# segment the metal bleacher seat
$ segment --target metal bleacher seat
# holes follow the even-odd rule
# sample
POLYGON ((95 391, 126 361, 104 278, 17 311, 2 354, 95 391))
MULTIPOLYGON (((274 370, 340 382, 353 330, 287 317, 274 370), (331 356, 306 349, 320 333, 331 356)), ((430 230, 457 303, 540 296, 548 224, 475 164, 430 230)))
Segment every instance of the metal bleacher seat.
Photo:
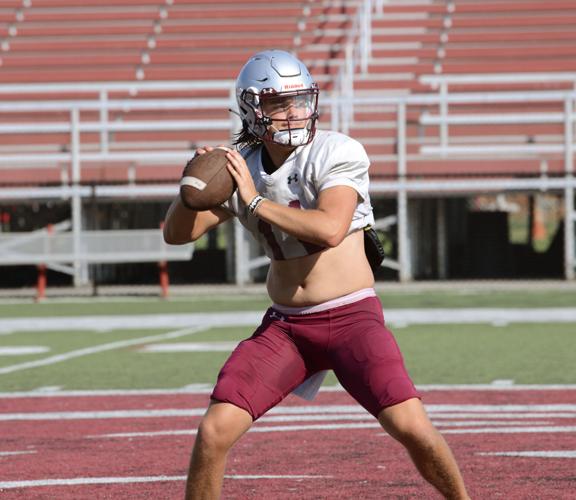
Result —
MULTIPOLYGON (((34 2, 6 0, 0 7, 0 83, 119 81, 232 80, 249 54, 271 46, 294 51, 306 62, 324 90, 333 90, 335 79, 343 63, 354 17, 362 2, 358 0, 312 1, 283 0, 272 4, 264 0, 213 2, 205 0, 179 0, 175 2, 156 0, 45 0, 34 2)), ((481 2, 474 0, 387 0, 372 17, 372 53, 367 72, 358 71, 354 79, 354 96, 404 96, 416 93, 430 93, 438 90, 420 79, 427 75, 537 71, 576 71, 573 25, 576 19, 576 1, 513 0, 481 2)), ((373 160, 375 176, 390 174, 396 151, 396 108, 391 105, 358 105, 349 132, 364 142, 373 160)), ((486 125, 450 125, 451 140, 456 144, 495 138, 502 144, 519 140, 543 142, 561 133, 561 127, 554 124, 486 125)), ((408 151, 412 172, 452 172, 451 159, 440 161, 419 153, 419 148, 437 142, 439 126, 422 118, 438 112, 434 107, 408 108, 407 113, 408 151)), ((115 133, 111 147, 135 147, 155 142, 182 148, 192 147, 189 131, 175 131, 160 133, 122 131, 115 133)), ((450 90, 479 91, 571 88, 569 83, 515 83, 453 85, 450 90)), ((168 110, 162 116, 171 119, 226 118, 228 111, 223 109, 168 110)), ((68 134, 39 134, 28 147, 49 150, 67 146, 68 134)), ((160 115, 154 111, 118 110, 110 113, 110 120, 147 120, 160 115)), ((87 174, 106 179, 125 178, 127 166, 112 171, 104 165, 86 166, 87 174)), ((228 97, 227 90, 210 89, 170 92, 171 97, 228 97)), ((196 135, 198 140, 213 143, 228 141, 227 131, 208 130, 196 135)), ((490 113, 490 106, 451 107, 451 113, 490 113)), ((0 150, 11 151, 26 139, 0 137, 0 150)), ((130 99, 167 96, 162 90, 129 95, 130 99)), ((98 142, 98 135, 86 133, 82 137, 88 149, 98 142)), ((8 116, 15 123, 31 119, 23 114, 8 116)), ((322 126, 330 126, 330 115, 323 108, 322 126)), ((83 119, 97 120, 96 112, 83 114, 83 119)), ((159 173, 150 167, 144 175, 153 177, 159 173)), ((115 92, 111 97, 128 97, 128 92, 115 92)), ((479 160, 479 171, 489 167, 479 160)), ((549 109, 546 104, 539 104, 541 112, 549 109)), ((15 96, 3 94, 7 101, 15 96)), ((27 95, 34 100, 43 96, 27 95)))
MULTIPOLYGON (((304 51, 309 46, 304 37, 311 33, 324 44, 325 52, 302 54, 318 73, 321 85, 328 85, 333 77, 330 64, 324 66, 327 57, 336 55, 322 35, 338 27, 340 41, 347 25, 341 21, 353 10, 344 2, 302 2, 298 0, 284 0, 273 5, 263 0, 212 2, 205 0, 181 0, 177 2, 156 0, 88 0, 81 2, 71 0, 4 1, 0 7, 0 84, 12 84, 116 82, 148 82, 214 80, 232 81, 249 54, 271 47, 304 51)), ((203 131, 176 130, 164 131, 118 131, 110 135, 110 151, 144 150, 153 147, 187 151, 199 144, 216 144, 229 141, 229 129, 213 130, 208 128, 203 131)), ((29 152, 57 153, 70 150, 70 132, 45 132, 0 136, 0 153, 25 154, 29 152)), ((123 109, 109 110, 109 122, 148 121, 152 119, 177 120, 228 120, 230 115, 225 105, 216 109, 174 109, 162 111, 123 109)), ((109 99, 176 98, 229 98, 230 90, 206 87, 192 90, 110 91, 109 99)), ((83 161, 82 181, 121 182, 131 178, 132 163, 83 161)), ((15 184, 29 183, 38 178, 44 183, 58 183, 63 181, 61 168, 39 169, 28 167, 1 170, 3 179, 15 184)), ((44 93, 39 89, 33 93, 19 94, 16 86, 13 93, 2 92, 4 101, 56 99, 94 99, 95 91, 44 93)), ((66 113, 34 113, 2 113, 2 125, 68 121, 66 113)), ((154 180, 178 177, 182 165, 172 168, 160 168, 149 162, 138 167, 138 180, 154 180)), ((86 153, 97 150, 101 136, 96 132, 82 132, 82 150, 86 153)), ((97 122, 100 114, 97 110, 81 112, 81 122, 97 122)))
POLYGON ((451 25, 442 72, 451 74, 462 73, 537 72, 576 71, 574 41, 574 27, 576 23, 576 2, 537 2, 533 1, 515 2, 508 1, 488 4, 467 1, 458 4, 451 17, 451 25))
MULTIPOLYGON (((538 2, 534 0, 494 2, 487 3, 462 0, 456 4, 451 16, 441 64, 441 74, 456 74, 541 73, 576 72, 573 28, 576 20, 576 1, 558 1, 538 2)), ((563 124, 531 123, 518 124, 480 125, 451 125, 450 134, 457 141, 464 143, 490 141, 502 144, 515 143, 528 143, 536 145, 545 145, 561 139, 563 132, 563 124)), ((502 90, 513 91, 573 89, 573 82, 547 81, 534 82, 527 79, 508 83, 482 83, 462 85, 452 84, 450 90, 472 92, 502 90)), ((540 175, 543 160, 547 173, 560 172, 563 167, 561 159, 556 155, 546 155, 539 159, 518 161, 518 173, 525 175, 540 175)), ((518 113, 526 110, 526 104, 518 103, 505 105, 500 104, 479 106, 452 106, 451 113, 455 115, 475 113, 478 117, 496 112, 501 113, 518 113)), ((530 111, 534 113, 552 113, 558 111, 557 104, 541 103, 531 103, 530 111)), ((515 171, 510 161, 505 164, 493 165, 492 169, 509 172, 515 171)))
MULTIPOLYGON (((439 89, 422 80, 427 75, 453 75, 544 72, 555 73, 576 71, 574 41, 576 34, 573 28, 576 22, 576 2, 519 0, 480 2, 473 0, 456 0, 452 1, 422 0, 410 1, 390 0, 382 3, 382 12, 374 15, 372 25, 372 57, 367 73, 355 75, 354 90, 356 96, 404 96, 416 93, 435 93, 439 89)), ((543 167, 548 174, 562 170, 562 159, 553 154, 537 158, 506 159, 501 162, 466 157, 464 169, 462 156, 439 157, 425 153, 427 145, 437 144, 440 133, 438 125, 424 119, 429 115, 438 115, 438 105, 408 108, 406 125, 409 174, 414 176, 489 175, 540 175, 543 167)), ((367 106, 356 108, 350 132, 364 142, 373 161, 372 173, 375 177, 396 175, 396 114, 394 106, 367 106)), ((450 124, 450 144, 527 144, 544 145, 562 140, 563 124, 532 123, 488 125, 450 124)), ((574 82, 516 81, 504 83, 449 84, 451 92, 483 92, 488 91, 573 89, 574 82)), ((521 104, 468 105, 450 105, 450 115, 475 115, 480 117, 494 113, 517 113, 526 108, 521 104)), ((558 110, 543 102, 532 104, 532 111, 542 113, 558 110)))

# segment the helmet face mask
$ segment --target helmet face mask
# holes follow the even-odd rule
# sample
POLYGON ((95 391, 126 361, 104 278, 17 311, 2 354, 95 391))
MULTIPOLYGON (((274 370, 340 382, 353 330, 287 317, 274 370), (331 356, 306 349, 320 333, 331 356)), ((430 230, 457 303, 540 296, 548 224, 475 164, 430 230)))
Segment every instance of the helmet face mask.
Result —
POLYGON ((257 54, 248 61, 240 73, 236 83, 237 98, 238 106, 244 129, 265 142, 291 147, 295 147, 307 144, 313 139, 316 128, 318 99, 318 88, 303 63, 287 52, 276 50, 269 50, 257 54))

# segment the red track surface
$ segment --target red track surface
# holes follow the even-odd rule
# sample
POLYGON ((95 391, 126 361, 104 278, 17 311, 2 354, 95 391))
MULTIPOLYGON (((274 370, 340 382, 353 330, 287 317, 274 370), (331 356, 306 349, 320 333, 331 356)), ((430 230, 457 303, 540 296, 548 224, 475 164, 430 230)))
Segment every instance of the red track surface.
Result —
MULTIPOLYGON (((178 477, 185 475, 194 435, 176 435, 104 438, 95 436, 109 434, 194 429, 201 417, 173 416, 138 418, 76 419, 20 419, 15 415, 11 420, 0 420, 0 486, 12 481, 82 478, 124 478, 169 476, 169 480, 142 483, 21 487, 0 489, 1 500, 22 499, 105 499, 182 499, 184 481, 178 477), (6 455, 12 451, 34 453, 6 455)), ((451 433, 490 427, 472 422, 494 420, 493 428, 519 428, 521 420, 525 428, 536 427, 550 430, 576 426, 576 411, 553 405, 575 405, 576 390, 534 391, 432 391, 424 393, 424 401, 457 456, 472 497, 478 499, 576 499, 576 458, 570 458, 576 450, 576 432, 510 432, 451 433), (459 428, 454 422, 462 422, 473 409, 458 408, 453 415, 439 417, 435 405, 552 405, 547 409, 536 407, 527 409, 501 408, 499 417, 486 409, 486 417, 471 417, 459 428), (567 458, 535 458, 480 455, 484 453, 520 451, 562 451, 572 451, 567 458), (515 413, 506 419, 503 413, 515 413)), ((319 429, 282 432, 251 432, 244 437, 230 454, 226 475, 291 475, 330 476, 326 478, 230 479, 225 480, 223 499, 238 499, 431 498, 438 498, 433 490, 419 477, 402 447, 376 427, 330 430, 319 429)), ((203 409, 209 399, 206 395, 181 394, 154 396, 116 396, 12 398, 0 399, 0 415, 26 413, 133 410, 203 409)), ((290 396, 273 415, 287 414, 288 407, 355 405, 346 393, 323 393, 311 404, 290 396)), ((369 420, 292 421, 258 422, 254 427, 337 424, 371 424, 369 420)))

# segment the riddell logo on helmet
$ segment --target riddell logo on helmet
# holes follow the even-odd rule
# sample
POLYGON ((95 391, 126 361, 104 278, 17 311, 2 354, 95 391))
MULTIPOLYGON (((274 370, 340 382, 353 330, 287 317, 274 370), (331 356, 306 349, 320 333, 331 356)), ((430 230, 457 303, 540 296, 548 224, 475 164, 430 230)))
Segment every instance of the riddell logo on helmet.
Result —
POLYGON ((301 83, 299 84, 289 84, 284 86, 284 90, 291 89, 303 88, 304 86, 305 85, 301 83))

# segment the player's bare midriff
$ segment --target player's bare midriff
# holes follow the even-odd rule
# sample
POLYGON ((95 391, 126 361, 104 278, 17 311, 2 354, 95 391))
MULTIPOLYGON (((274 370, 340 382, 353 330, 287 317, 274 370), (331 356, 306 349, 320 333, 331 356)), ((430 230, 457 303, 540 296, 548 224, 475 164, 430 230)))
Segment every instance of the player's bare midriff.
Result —
POLYGON ((272 260, 267 279, 267 287, 269 295, 274 302, 285 306, 298 307, 319 304, 374 285, 374 280, 372 272, 364 252, 363 232, 361 230, 350 234, 336 247, 314 254, 294 259, 280 261, 272 260))

